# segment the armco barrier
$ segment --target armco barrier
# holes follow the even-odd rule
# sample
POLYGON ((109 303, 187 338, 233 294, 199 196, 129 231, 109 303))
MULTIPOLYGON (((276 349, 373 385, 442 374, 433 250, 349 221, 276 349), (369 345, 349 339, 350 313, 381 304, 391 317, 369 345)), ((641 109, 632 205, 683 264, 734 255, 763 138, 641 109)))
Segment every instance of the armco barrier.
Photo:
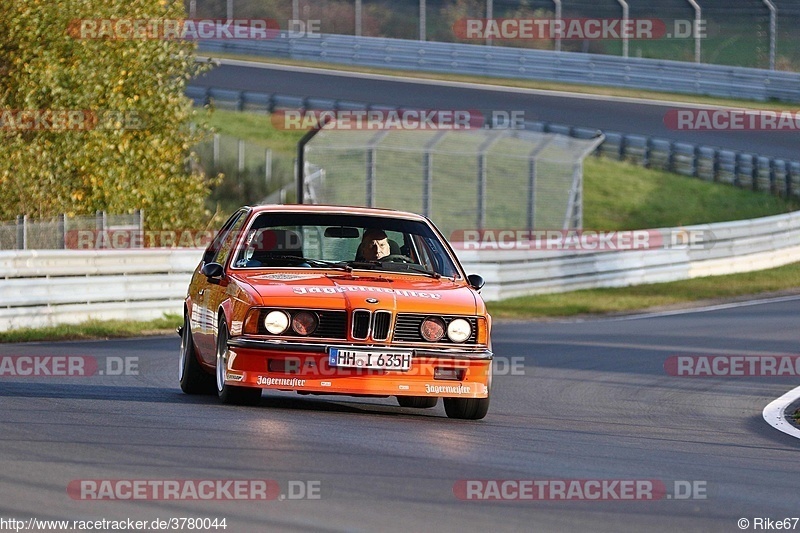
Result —
POLYGON ((706 276, 730 274, 765 269, 800 261, 800 212, 757 219, 662 229, 666 233, 680 231, 713 233, 713 246, 706 249, 683 247, 649 250, 585 252, 506 250, 460 250, 459 257, 467 271, 480 273, 487 282, 482 296, 489 301, 530 294, 561 292, 572 290, 666 282, 706 276))
POLYGON ((775 99, 790 102, 800 102, 800 73, 643 58, 632 58, 572 52, 558 52, 508 47, 325 34, 289 38, 284 31, 278 39, 252 41, 230 40, 200 42, 200 53, 222 53, 284 58, 371 67, 561 82, 759 100, 775 99))
POLYGON ((157 318, 166 313, 180 314, 191 275, 200 260, 202 249, 169 249, 147 250, 132 250, 73 251, 55 250, 0 251, 0 331, 16 328, 35 327, 82 322, 91 319, 119 319, 142 320, 157 318))
MULTIPOLYGON (((468 273, 479 273, 486 279, 483 297, 489 301, 528 294, 673 281, 698 277, 752 271, 800 261, 800 212, 757 219, 675 228, 661 231, 703 231, 714 236, 713 246, 705 249, 673 248, 651 250, 588 252, 554 252, 515 250, 459 250, 458 254, 468 273)), ((4 275, 0 280, 0 330, 79 322, 92 318, 144 319, 159 317, 163 312, 180 313, 190 277, 201 256, 200 249, 153 250, 53 251, 0 251, 0 266, 4 275)))

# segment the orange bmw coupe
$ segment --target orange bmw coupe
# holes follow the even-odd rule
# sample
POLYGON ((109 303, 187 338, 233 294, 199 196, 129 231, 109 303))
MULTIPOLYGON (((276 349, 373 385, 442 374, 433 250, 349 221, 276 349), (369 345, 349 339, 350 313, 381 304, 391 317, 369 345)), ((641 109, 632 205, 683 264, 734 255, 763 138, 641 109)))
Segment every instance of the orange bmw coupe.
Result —
POLYGON ((405 212, 369 208, 309 205, 244 206, 228 219, 204 253, 194 273, 185 300, 180 357, 180 386, 186 394, 216 392, 223 403, 258 404, 263 388, 310 394, 395 397, 401 407, 432 408, 442 398, 447 417, 463 419, 482 419, 488 412, 492 375, 491 320, 479 292, 484 280, 478 275, 466 275, 443 235, 426 217, 405 212))

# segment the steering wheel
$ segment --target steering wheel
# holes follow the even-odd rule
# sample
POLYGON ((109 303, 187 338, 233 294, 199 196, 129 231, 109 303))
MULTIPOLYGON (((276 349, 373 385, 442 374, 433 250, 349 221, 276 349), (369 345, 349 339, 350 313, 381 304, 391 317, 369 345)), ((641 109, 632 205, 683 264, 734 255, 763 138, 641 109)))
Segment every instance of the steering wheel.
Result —
POLYGON ((391 254, 380 259, 380 261, 396 262, 410 264, 414 262, 410 257, 400 254, 391 254))

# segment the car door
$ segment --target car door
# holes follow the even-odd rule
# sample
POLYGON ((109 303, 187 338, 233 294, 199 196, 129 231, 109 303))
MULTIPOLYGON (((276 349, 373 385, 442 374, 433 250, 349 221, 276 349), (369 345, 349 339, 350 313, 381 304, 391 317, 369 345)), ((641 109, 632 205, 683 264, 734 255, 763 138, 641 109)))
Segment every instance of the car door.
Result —
MULTIPOLYGON (((210 364, 214 364, 216 347, 217 309, 221 301, 221 295, 225 292, 220 290, 220 281, 208 279, 199 272, 205 264, 216 262, 226 267, 226 263, 232 249, 247 218, 247 210, 241 210, 231 216, 204 254, 203 259, 190 287, 190 295, 193 299, 192 329, 195 345, 202 360, 210 364), (192 294, 192 290, 197 291, 192 294)), ((222 282, 227 286, 227 281, 223 278, 222 282)))

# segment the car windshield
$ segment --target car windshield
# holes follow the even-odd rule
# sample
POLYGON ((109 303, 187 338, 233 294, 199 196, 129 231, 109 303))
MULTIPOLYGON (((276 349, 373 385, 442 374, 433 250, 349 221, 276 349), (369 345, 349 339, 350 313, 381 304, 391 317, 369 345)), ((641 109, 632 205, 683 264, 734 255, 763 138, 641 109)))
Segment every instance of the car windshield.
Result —
POLYGON ((258 215, 250 226, 233 263, 233 268, 326 268, 348 270, 358 269, 403 272, 434 277, 458 277, 458 270, 438 236, 427 223, 417 221, 382 217, 335 214, 279 213, 266 212, 258 215))

